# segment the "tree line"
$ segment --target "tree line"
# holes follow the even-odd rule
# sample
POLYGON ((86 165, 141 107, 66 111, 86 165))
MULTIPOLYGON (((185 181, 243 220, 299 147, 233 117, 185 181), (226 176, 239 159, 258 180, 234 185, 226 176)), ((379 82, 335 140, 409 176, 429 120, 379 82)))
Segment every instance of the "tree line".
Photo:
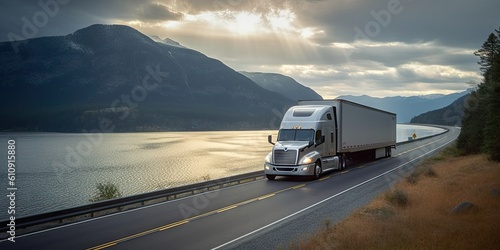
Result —
POLYGON ((478 63, 483 77, 482 81, 478 85, 475 91, 473 91, 467 101, 462 126, 461 132, 457 141, 457 147, 462 150, 465 154, 471 154, 484 153, 488 154, 491 160, 500 161, 500 28, 490 34, 479 50, 475 51, 475 55, 479 57, 478 63))

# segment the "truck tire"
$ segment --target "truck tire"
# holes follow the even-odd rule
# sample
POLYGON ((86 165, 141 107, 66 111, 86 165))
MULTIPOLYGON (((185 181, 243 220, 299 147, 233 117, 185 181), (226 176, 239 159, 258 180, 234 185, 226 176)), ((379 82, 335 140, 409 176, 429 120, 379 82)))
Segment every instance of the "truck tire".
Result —
POLYGON ((322 168, 320 163, 318 162, 316 162, 315 167, 315 172, 313 176, 313 180, 319 179, 322 172, 322 168))
POLYGON ((277 177, 274 175, 268 175, 270 174, 266 175, 267 179, 269 180, 273 180, 277 177))
POLYGON ((314 166, 314 173, 311 177, 311 180, 315 180, 319 179, 319 176, 320 178, 322 171, 323 173, 323 169, 321 167, 321 163, 319 163, 318 160, 314 166))
POLYGON ((346 168, 346 161, 347 157, 346 154, 342 154, 339 159, 340 163, 339 163, 340 165, 339 170, 345 170, 346 168))

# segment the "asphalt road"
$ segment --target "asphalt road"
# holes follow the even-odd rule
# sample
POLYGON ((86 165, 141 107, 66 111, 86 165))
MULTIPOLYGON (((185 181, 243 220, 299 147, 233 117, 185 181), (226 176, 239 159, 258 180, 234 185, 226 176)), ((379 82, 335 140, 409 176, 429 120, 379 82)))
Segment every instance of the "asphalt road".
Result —
POLYGON ((380 193, 390 188, 393 183, 404 176, 421 161, 436 153, 456 139, 461 130, 450 127, 450 131, 438 136, 398 146, 393 152, 393 157, 370 162, 348 162, 347 171, 338 171, 323 174, 321 180, 309 181, 297 178, 279 177, 274 181, 261 180, 163 203, 98 218, 65 226, 17 237, 15 243, 4 241, 0 242, 0 249, 215 249, 275 249, 280 246, 286 246, 289 242, 314 233, 327 219, 334 223, 344 218, 357 208, 364 205, 380 193))

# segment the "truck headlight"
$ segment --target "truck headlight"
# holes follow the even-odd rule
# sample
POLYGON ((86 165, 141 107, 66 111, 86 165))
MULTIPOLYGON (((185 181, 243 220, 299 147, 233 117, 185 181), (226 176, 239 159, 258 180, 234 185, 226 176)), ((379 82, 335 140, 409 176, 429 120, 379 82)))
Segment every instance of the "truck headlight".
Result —
POLYGON ((272 152, 270 152, 265 158, 265 162, 267 163, 271 163, 272 156, 272 152))
POLYGON ((303 164, 308 164, 312 163, 314 159, 311 157, 306 156, 304 157, 303 157, 299 163, 302 165, 303 164))

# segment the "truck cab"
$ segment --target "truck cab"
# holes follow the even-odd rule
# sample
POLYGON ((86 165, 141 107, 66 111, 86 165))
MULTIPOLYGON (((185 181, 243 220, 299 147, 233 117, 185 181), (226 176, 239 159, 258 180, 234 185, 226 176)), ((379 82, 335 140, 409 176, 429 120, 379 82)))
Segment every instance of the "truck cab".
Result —
POLYGON ((313 178, 318 178, 323 171, 342 168, 341 157, 337 155, 336 144, 336 119, 334 107, 326 105, 306 105, 291 107, 285 114, 280 126, 276 143, 272 143, 272 137, 268 136, 268 141, 274 145, 273 150, 266 156, 264 165, 265 173, 268 179, 273 180, 277 175, 300 176, 309 176, 313 178))

